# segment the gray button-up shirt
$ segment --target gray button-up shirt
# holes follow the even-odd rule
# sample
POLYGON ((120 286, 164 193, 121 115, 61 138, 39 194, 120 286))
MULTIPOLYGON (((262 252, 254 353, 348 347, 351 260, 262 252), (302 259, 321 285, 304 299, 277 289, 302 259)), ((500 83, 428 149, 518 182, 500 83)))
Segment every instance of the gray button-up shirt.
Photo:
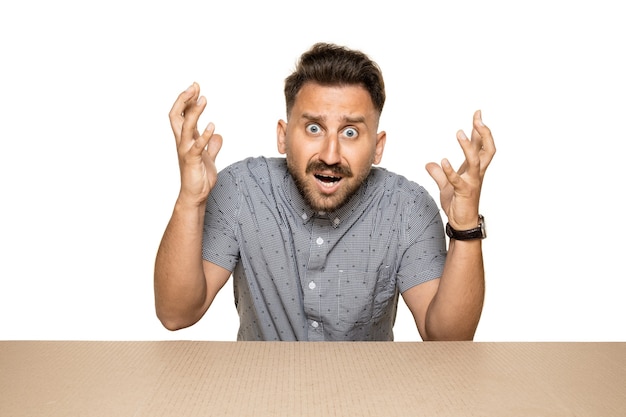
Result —
POLYGON ((203 258, 233 272, 235 302, 240 318, 239 340, 392 340, 399 292, 441 276, 446 256, 446 244, 441 217, 436 203, 423 187, 385 169, 374 167, 363 186, 344 206, 332 213, 316 213, 306 204, 288 172, 285 159, 257 157, 235 163, 219 173, 218 180, 207 201, 203 243, 203 258))

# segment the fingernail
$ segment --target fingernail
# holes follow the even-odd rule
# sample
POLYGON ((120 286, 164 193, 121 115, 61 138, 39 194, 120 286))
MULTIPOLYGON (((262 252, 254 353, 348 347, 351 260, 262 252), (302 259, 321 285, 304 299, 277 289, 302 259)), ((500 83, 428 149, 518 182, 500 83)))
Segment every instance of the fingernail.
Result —
POLYGON ((186 93, 187 91, 187 93, 192 91, 194 86, 193 84, 189 86, 185 91, 186 93))
POLYGON ((468 140, 468 139, 464 132, 462 130, 460 131, 459 132, 460 139, 464 140, 468 140))

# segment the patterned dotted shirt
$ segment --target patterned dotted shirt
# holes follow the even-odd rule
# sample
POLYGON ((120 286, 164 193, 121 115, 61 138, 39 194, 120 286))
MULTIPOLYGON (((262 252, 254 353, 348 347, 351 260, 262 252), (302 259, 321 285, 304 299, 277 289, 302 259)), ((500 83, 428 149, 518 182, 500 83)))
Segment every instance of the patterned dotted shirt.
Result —
POLYGON ((374 167, 362 187, 344 206, 332 213, 317 213, 307 206, 288 172, 285 159, 257 157, 238 162, 219 172, 218 181, 207 201, 203 243, 203 258, 233 272, 234 300, 241 320, 237 340, 392 340, 399 292, 441 276, 446 256, 446 242, 438 206, 424 188, 382 168, 374 167))

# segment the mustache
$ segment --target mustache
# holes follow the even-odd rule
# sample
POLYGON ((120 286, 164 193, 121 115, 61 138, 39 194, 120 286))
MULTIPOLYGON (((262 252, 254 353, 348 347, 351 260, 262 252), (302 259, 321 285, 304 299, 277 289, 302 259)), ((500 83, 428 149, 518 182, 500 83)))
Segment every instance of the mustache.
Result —
POLYGON ((352 177, 353 175, 351 170, 349 167, 341 165, 342 164, 328 165, 321 161, 313 161, 308 164, 305 172, 308 174, 318 171, 331 172, 334 176, 345 177, 352 177))

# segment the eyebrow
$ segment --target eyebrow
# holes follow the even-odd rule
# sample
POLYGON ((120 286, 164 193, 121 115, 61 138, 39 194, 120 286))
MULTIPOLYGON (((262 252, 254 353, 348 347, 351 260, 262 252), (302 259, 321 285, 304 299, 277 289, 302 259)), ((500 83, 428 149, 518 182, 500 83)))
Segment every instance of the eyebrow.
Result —
MULTIPOLYGON (((362 124, 366 121, 364 116, 357 116, 353 117, 347 116, 343 116, 342 119, 343 122, 351 124, 362 124)), ((316 122, 318 121, 322 122, 326 120, 325 116, 311 114, 309 113, 303 113, 302 118, 312 121, 316 122)))

